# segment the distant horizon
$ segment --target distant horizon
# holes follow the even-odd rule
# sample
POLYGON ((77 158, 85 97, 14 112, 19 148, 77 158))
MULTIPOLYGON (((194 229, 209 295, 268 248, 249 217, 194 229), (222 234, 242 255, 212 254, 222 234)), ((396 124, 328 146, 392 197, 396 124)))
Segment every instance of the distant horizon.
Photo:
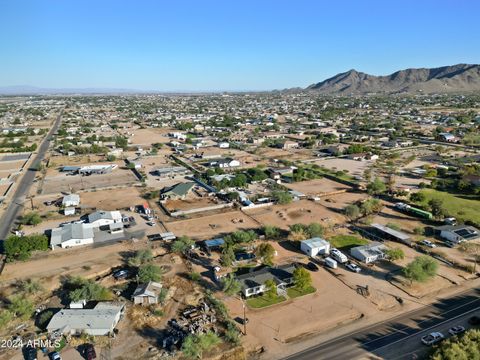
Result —
MULTIPOLYGON (((270 92, 297 89, 306 89, 307 86, 300 86, 277 89, 264 89, 260 90, 252 89, 231 89, 191 90, 186 89, 174 90, 148 89, 134 89, 123 87, 116 88, 98 87, 70 87, 58 88, 29 85, 8 85, 4 86, 0 85, 0 95, 46 95, 77 94, 194 94, 217 93, 238 93, 261 92, 270 92), (40 91, 39 93, 35 93, 35 90, 40 91), (17 87, 19 92, 15 93, 17 87)), ((432 68, 438 68, 459 65, 480 66, 480 64, 470 63, 458 63, 454 64, 437 66, 432 68)), ((376 74, 368 73, 369 75, 380 76, 387 76, 399 71, 407 69, 398 69, 386 74, 376 74)), ((332 77, 341 74, 351 71, 355 71, 365 73, 360 69, 352 68, 333 75, 332 77)), ((312 81, 309 85, 329 79, 329 78, 312 81)), ((423 66, 416 68, 406 68, 409 69, 420 69, 431 68, 423 66)))
POLYGON ((249 0, 225 2, 220 0, 161 2, 153 0, 125 1, 105 0, 82 0, 54 1, 19 0, 0 4, 0 42, 3 46, 0 61, 0 86, 29 86, 60 89, 83 88, 133 89, 137 91, 181 92, 209 92, 268 91, 304 87, 354 68, 369 74, 388 74, 406 68, 429 68, 462 63, 479 63, 480 48, 474 45, 478 42, 477 16, 480 11, 480 3, 463 0, 435 0, 391 2, 380 0, 322 2, 311 0, 299 0, 295 2, 267 0, 260 1, 249 0))

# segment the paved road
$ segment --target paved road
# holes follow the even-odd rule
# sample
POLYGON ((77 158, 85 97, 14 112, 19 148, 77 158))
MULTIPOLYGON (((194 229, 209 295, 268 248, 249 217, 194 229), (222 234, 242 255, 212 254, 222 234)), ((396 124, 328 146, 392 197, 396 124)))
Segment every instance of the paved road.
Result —
POLYGON ((456 296, 402 315, 388 321, 370 326, 312 347, 284 358, 284 360, 315 360, 324 359, 328 360, 361 359, 414 359, 416 354, 420 358, 426 351, 426 347, 419 342, 421 337, 433 331, 439 330, 446 335, 449 328, 456 325, 466 325, 469 317, 475 314, 480 314, 480 290, 475 289, 467 291, 456 296))
POLYGON ((3 241, 8 235, 11 229, 23 206, 23 203, 36 175, 36 169, 44 158, 50 145, 50 138, 57 130, 61 122, 62 110, 56 119, 52 127, 43 140, 39 147, 36 155, 33 161, 21 179, 17 186, 15 193, 8 206, 8 207, 0 221, 0 250, 3 246, 3 241))

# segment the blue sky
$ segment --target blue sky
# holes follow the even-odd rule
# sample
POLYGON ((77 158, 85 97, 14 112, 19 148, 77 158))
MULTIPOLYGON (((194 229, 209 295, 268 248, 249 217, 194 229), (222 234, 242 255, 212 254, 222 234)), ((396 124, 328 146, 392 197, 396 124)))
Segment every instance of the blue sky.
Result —
POLYGON ((0 86, 27 85, 46 87, 87 87, 149 89, 170 91, 233 90, 269 90, 308 85, 352 68, 374 74, 387 74, 406 67, 430 67, 461 63, 480 63, 480 30, 479 26, 480 2, 473 0, 377 0, 333 0, 329 1, 285 0, 190 0, 151 0, 0 0, 0 86))

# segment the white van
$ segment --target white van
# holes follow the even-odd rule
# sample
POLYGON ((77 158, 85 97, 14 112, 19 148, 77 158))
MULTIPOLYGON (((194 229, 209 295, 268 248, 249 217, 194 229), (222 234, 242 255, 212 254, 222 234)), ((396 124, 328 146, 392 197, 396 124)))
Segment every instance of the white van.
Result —
POLYGON ((327 266, 333 269, 336 269, 337 267, 337 262, 333 259, 329 257, 327 257, 326 259, 325 257, 324 263, 325 261, 325 266, 327 266))
POLYGON ((330 251, 330 255, 333 259, 342 264, 347 262, 348 260, 347 256, 337 249, 336 248, 332 248, 330 251))

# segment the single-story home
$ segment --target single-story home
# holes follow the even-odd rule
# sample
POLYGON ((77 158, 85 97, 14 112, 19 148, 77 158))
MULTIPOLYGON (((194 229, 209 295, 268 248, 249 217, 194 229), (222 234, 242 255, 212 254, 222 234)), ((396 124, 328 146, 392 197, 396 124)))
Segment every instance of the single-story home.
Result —
POLYGON ((69 223, 61 227, 52 229, 51 232, 50 245, 52 249, 56 246, 59 246, 63 248, 67 248, 75 246, 79 246, 83 245, 92 244, 94 240, 94 233, 91 224, 77 223, 69 223))
POLYGON ((71 194, 64 196, 62 200, 62 206, 67 207, 75 207, 79 205, 80 203, 80 196, 77 194, 71 194))
POLYGON ((329 254, 330 250, 330 243, 327 241, 323 239, 318 237, 313 238, 301 241, 301 250, 311 257, 315 257, 319 254, 329 254))
POLYGON ((92 309, 63 309, 54 314, 47 326, 47 331, 50 333, 54 332, 66 335, 79 335, 83 333, 94 336, 103 336, 112 334, 115 328, 122 317, 125 309, 125 304, 121 303, 107 302, 100 302, 92 309))
POLYGON ((100 210, 95 212, 88 215, 88 223, 92 224, 93 227, 98 228, 114 224, 123 224, 122 220, 122 216, 120 211, 106 211, 100 210))
POLYGON ((264 283, 268 280, 273 280, 276 284, 278 289, 283 289, 293 283, 293 273, 296 267, 292 263, 275 267, 267 267, 245 274, 238 276, 237 279, 241 285, 243 296, 248 297, 260 294, 268 290, 264 283))
POLYGON ((447 240, 455 243, 459 243, 465 241, 474 240, 480 238, 480 234, 479 230, 472 226, 464 225, 444 225, 446 226, 437 227, 436 230, 440 232, 440 237, 447 240))
POLYGON ((356 259, 367 264, 372 263, 378 260, 384 259, 386 256, 385 252, 387 249, 385 245, 379 242, 373 242, 367 245, 359 246, 355 247, 350 250, 351 255, 356 259))
POLYGON ((208 166, 212 167, 227 168, 237 167, 240 166, 240 162, 237 160, 230 158, 223 158, 225 159, 220 159, 214 160, 208 163, 208 166))
POLYGON ((193 188, 196 184, 193 182, 188 182, 186 183, 179 183, 175 185, 168 187, 163 188, 161 191, 160 195, 161 199, 185 199, 188 194, 193 188))
POLYGON ((144 305, 146 306, 158 303, 158 299, 163 285, 157 282, 150 281, 147 283, 138 285, 133 294, 132 297, 134 304, 144 305))

